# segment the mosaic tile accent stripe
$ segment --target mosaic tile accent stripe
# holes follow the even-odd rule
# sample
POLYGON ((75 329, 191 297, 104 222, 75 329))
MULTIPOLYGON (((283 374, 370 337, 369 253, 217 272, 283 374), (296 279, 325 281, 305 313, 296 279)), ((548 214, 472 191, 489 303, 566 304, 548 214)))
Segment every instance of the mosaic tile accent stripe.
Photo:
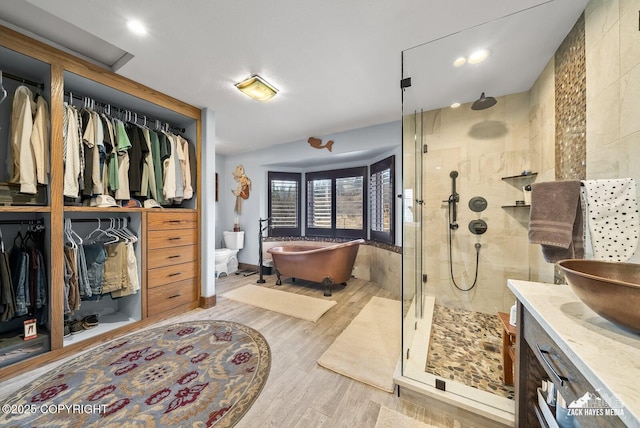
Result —
POLYGON ((431 337, 425 371, 447 380, 453 380, 478 389, 496 394, 514 400, 515 391, 513 387, 504 385, 502 378, 502 329, 498 316, 439 305, 435 305, 432 326, 431 337))
MULTIPOLYGON (((327 242, 335 243, 346 242, 350 241, 351 239, 324 237, 322 237, 290 236, 292 237, 266 237, 262 240, 265 242, 294 241, 327 242)), ((402 247, 374 241, 367 240, 364 245, 367 245, 379 248, 384 249, 391 252, 402 254, 402 247)))
POLYGON ((556 52, 555 57, 555 125, 556 132, 555 169, 555 180, 581 180, 586 178, 586 66, 585 43, 585 20, 583 12, 556 52))
MULTIPOLYGON (((556 134, 555 151, 555 180, 582 180, 586 178, 586 65, 585 42, 585 18, 583 12, 556 52, 555 57, 555 125, 556 134)), ((558 267, 554 267, 554 283, 559 284, 566 283, 558 267)))

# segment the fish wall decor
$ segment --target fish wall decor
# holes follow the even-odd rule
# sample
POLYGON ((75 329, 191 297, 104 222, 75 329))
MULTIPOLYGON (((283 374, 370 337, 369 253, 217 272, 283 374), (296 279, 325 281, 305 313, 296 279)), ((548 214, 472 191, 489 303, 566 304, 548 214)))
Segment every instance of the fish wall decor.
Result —
POLYGON ((331 152, 332 150, 332 146, 334 142, 333 140, 329 140, 325 145, 322 145, 322 139, 317 138, 313 137, 309 137, 308 142, 313 148, 320 149, 326 148, 327 149, 331 152))

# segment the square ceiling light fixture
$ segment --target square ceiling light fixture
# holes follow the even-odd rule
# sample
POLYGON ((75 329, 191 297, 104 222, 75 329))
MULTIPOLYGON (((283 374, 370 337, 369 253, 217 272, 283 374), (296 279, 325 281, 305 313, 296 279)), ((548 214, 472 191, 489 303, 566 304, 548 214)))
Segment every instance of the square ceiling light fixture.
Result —
POLYGON ((254 75, 241 82, 235 84, 236 88, 256 101, 267 101, 277 94, 278 90, 258 75, 254 75))

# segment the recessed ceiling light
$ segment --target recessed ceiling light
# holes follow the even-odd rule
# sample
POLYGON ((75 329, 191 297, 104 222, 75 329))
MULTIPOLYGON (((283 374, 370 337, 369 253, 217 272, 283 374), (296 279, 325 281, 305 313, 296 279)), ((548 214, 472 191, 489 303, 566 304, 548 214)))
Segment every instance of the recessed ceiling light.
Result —
POLYGON ((257 101, 264 101, 268 100, 277 94, 278 90, 272 85, 258 75, 254 75, 234 85, 238 88, 237 89, 257 101))
POLYGON ((134 33, 138 35, 145 35, 147 34, 147 30, 143 23, 137 20, 133 19, 132 19, 128 21, 127 22, 127 27, 134 33))
POLYGON ((460 107, 461 104, 458 102, 456 102, 452 104, 451 105, 450 107, 455 109, 456 108, 460 107))
POLYGON ((476 51, 471 54, 468 59, 469 64, 475 64, 479 63, 483 61, 489 56, 490 52, 490 51, 486 49, 483 49, 476 51))
POLYGON ((467 62, 467 59, 464 57, 458 57, 453 63, 453 64, 455 67, 459 67, 463 65, 467 62))

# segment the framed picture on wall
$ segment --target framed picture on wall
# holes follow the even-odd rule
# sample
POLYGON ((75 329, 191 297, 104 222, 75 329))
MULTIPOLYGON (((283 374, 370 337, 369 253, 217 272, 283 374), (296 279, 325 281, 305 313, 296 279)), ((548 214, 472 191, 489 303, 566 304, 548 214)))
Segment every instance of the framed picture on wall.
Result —
POLYGON ((219 196, 219 190, 218 177, 218 173, 215 173, 215 201, 218 202, 219 196))

